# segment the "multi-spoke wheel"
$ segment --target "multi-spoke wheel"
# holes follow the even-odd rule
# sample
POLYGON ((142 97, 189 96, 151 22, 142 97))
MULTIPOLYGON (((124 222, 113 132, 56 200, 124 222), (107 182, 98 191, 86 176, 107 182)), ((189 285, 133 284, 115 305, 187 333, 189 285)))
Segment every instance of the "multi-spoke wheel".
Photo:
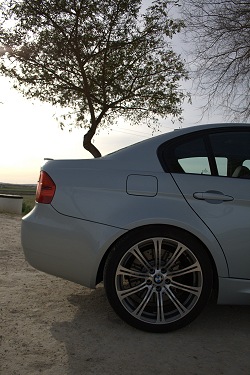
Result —
POLYGON ((197 241, 186 233, 174 228, 170 229, 161 226, 144 228, 124 237, 112 250, 107 260, 104 275, 104 282, 107 296, 111 305, 120 317, 135 327, 153 332, 165 332, 182 327, 191 322, 200 312, 208 300, 212 289, 212 269, 209 257, 204 247, 197 241))

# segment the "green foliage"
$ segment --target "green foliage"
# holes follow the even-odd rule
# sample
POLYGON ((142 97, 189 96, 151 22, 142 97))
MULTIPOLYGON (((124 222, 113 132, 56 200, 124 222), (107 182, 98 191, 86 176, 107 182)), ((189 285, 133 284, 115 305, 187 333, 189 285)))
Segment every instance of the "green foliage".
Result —
POLYGON ((35 194, 31 194, 33 195, 23 195, 22 213, 24 215, 28 214, 33 208, 35 204, 35 194))
POLYGON ((170 42, 173 35, 179 32, 183 26, 183 21, 170 18, 169 11, 178 1, 161 0, 153 1, 151 6, 142 14, 141 9, 141 0, 24 0, 5 0, 0 3, 1 20, 0 27, 0 42, 1 48, 0 72, 14 80, 16 88, 29 98, 37 98, 68 109, 61 127, 66 124, 88 128, 89 142, 99 126, 107 126, 112 123, 120 116, 136 124, 146 121, 154 127, 160 117, 165 118, 170 115, 180 119, 182 111, 182 103, 186 95, 180 87, 180 81, 188 77, 180 57, 173 50, 170 42))
POLYGON ((29 213, 33 208, 33 206, 29 204, 28 204, 24 201, 23 200, 22 209, 22 214, 25 215, 29 213))

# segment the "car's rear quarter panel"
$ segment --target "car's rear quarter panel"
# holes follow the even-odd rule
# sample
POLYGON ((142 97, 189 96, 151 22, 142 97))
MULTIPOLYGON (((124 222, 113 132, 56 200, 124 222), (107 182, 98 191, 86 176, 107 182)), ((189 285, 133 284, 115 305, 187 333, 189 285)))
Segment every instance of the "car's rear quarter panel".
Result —
POLYGON ((44 272, 93 288, 95 287, 98 267, 106 247, 111 245, 116 239, 126 232, 122 229, 82 220, 59 214, 49 205, 37 204, 36 208, 22 220, 22 244, 27 261, 34 267, 44 272))
MULTIPOLYGON (((98 162, 94 164, 94 168, 86 167, 86 163, 68 164, 62 163, 60 168, 52 168, 53 162, 48 170, 57 185, 56 193, 51 205, 60 213, 84 221, 89 228, 97 223, 107 226, 119 228, 125 231, 132 230, 141 226, 163 224, 179 227, 191 233, 201 240, 209 249, 216 264, 219 276, 228 277, 228 270, 224 254, 217 241, 211 232, 185 201, 171 175, 164 172, 157 164, 158 171, 137 169, 129 170, 116 168, 113 162, 105 163, 105 169, 98 162), (144 186, 143 191, 138 191, 133 194, 128 194, 126 187, 127 179, 130 174, 141 176, 154 176, 157 180, 157 193, 154 197, 145 195, 148 189, 144 186)), ((109 247, 110 241, 107 237, 107 245, 95 250, 100 254, 100 259, 109 247)))

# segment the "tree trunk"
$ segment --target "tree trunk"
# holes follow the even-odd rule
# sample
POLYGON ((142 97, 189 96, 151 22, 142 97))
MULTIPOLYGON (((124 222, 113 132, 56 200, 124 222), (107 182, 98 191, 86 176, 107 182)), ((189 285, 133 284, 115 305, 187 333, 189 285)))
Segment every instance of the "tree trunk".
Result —
POLYGON ((94 146, 92 142, 91 142, 94 135, 90 128, 90 130, 84 135, 83 140, 83 147, 88 151, 95 157, 93 158, 98 158, 102 156, 98 149, 94 146))

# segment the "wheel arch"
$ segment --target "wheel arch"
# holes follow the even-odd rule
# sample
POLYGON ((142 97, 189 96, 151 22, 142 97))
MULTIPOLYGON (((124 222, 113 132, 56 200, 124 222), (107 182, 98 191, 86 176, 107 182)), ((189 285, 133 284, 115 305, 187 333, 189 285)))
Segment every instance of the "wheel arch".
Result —
POLYGON ((159 228, 171 230, 181 232, 186 236, 193 239, 197 241, 208 255, 211 263, 213 275, 213 287, 217 299, 218 291, 218 285, 219 281, 218 272, 215 261, 211 252, 201 239, 192 233, 183 228, 171 225, 165 224, 150 224, 146 225, 143 225, 132 229, 123 234, 114 241, 109 247, 104 254, 99 265, 97 273, 96 281, 96 285, 103 281, 103 274, 106 261, 111 251, 117 243, 123 240, 127 236, 131 234, 135 234, 145 230, 146 229, 148 230, 152 228, 159 228))

